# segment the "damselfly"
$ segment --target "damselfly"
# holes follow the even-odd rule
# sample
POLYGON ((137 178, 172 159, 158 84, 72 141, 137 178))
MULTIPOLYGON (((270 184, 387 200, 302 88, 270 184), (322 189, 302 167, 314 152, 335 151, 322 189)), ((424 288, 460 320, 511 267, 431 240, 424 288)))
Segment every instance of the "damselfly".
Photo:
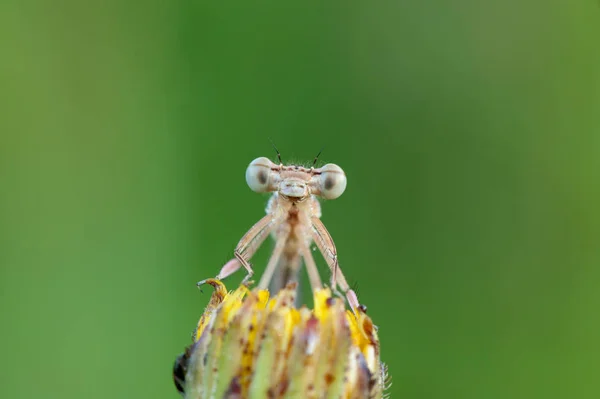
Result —
POLYGON ((311 287, 313 291, 323 287, 311 250, 313 241, 319 249, 331 271, 331 288, 335 291, 337 285, 345 295, 351 308, 356 309, 359 305, 355 292, 351 289, 339 267, 337 251, 333 240, 321 220, 321 207, 317 198, 334 199, 340 196, 345 190, 347 181, 344 171, 336 164, 327 164, 319 168, 315 168, 317 157, 312 167, 308 168, 296 165, 283 165, 278 151, 278 165, 263 156, 252 161, 246 171, 246 182, 253 191, 261 193, 272 192, 266 211, 266 215, 260 220, 242 237, 234 251, 235 257, 224 265, 216 278, 220 280, 229 276, 243 266, 248 274, 243 281, 248 281, 254 273, 249 261, 270 233, 275 241, 274 249, 258 285, 259 289, 265 289, 270 285, 279 288, 296 279, 302 258, 306 267, 311 287))

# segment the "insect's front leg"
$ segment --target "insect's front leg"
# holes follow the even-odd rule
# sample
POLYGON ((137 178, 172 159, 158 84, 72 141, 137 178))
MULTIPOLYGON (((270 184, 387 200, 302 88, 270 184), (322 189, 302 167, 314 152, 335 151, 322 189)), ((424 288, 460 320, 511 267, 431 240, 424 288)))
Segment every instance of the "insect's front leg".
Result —
POLYGON ((234 251, 235 258, 227 262, 222 268, 216 278, 220 280, 225 278, 236 272, 242 266, 247 270, 248 274, 242 282, 247 283, 254 273, 249 262, 251 258, 278 223, 278 219, 272 214, 268 214, 256 223, 242 238, 239 242, 234 251))
POLYGON ((247 274, 242 281, 242 284, 245 285, 250 279, 253 276, 254 272, 251 266, 251 265, 247 259, 245 259, 241 251, 236 248, 234 252, 235 257, 243 267, 247 270, 247 274))
POLYGON ((226 278, 236 272, 242 266, 238 259, 234 258, 229 261, 223 266, 218 274, 215 278, 218 280, 222 280, 226 278))
POLYGON ((355 313, 359 305, 358 299, 356 293, 351 289, 340 268, 338 262, 337 253, 334 242, 326 228, 318 217, 312 217, 312 235, 313 239, 326 261, 332 273, 331 282, 331 289, 335 291, 337 286, 342 290, 347 299, 349 305, 355 313))

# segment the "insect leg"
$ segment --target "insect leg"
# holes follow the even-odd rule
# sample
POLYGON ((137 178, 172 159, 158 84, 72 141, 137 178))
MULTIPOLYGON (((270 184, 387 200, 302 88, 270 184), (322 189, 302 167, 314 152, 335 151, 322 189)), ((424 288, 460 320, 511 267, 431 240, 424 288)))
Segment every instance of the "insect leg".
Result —
POLYGON ((271 256, 269 260, 266 268, 262 276, 258 285, 258 289, 267 289, 280 260, 281 256, 286 244, 287 239, 289 235, 289 226, 286 228, 282 228, 277 234, 276 242, 275 247, 271 256))
POLYGON ((326 261, 332 272, 331 283, 332 290, 335 290, 337 284, 340 288, 344 292, 350 306, 354 311, 359 305, 355 292, 351 289, 339 267, 336 248, 332 238, 324 225, 318 217, 314 216, 311 218, 312 226, 311 232, 313 239, 326 261))
POLYGON ((222 279, 232 274, 239 269, 239 263, 247 270, 248 274, 243 281, 245 283, 252 277, 253 273, 249 260, 254 254, 270 233, 277 224, 277 220, 272 214, 268 214, 256 223, 242 238, 239 242, 234 251, 235 258, 227 262, 222 268, 216 279, 222 279))
POLYGON ((221 269, 219 273, 216 278, 218 280, 222 280, 226 278, 236 272, 242 265, 237 258, 232 258, 234 259, 229 260, 221 269))
POLYGON ((311 286, 312 291, 314 292, 317 290, 322 288, 322 282, 317 268, 314 259, 310 250, 310 245, 306 243, 302 243, 300 247, 301 254, 302 254, 308 275, 311 286))
POLYGON ((279 264, 277 265, 275 273, 271 279, 271 283, 268 289, 273 293, 277 293, 288 284, 293 281, 297 282, 296 295, 296 306, 298 307, 302 304, 301 297, 300 281, 298 279, 298 274, 301 264, 301 255, 299 250, 294 253, 288 253, 284 252, 280 258, 279 264))
POLYGON ((331 270, 331 285, 332 289, 335 289, 338 272, 338 266, 337 251, 333 239, 324 225, 318 217, 313 216, 311 219, 312 225, 311 233, 314 241, 322 254, 331 270))

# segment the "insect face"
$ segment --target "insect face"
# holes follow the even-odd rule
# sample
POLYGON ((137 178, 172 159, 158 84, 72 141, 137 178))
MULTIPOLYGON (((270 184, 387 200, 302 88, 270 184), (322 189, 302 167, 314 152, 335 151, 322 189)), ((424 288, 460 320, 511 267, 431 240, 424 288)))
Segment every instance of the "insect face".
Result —
POLYGON ((252 161, 246 171, 246 180, 249 187, 256 192, 277 192, 289 198, 303 199, 313 194, 328 199, 335 199, 343 193, 346 187, 346 176, 342 169, 334 164, 327 164, 320 168, 309 168, 293 165, 277 165, 264 156, 252 161))

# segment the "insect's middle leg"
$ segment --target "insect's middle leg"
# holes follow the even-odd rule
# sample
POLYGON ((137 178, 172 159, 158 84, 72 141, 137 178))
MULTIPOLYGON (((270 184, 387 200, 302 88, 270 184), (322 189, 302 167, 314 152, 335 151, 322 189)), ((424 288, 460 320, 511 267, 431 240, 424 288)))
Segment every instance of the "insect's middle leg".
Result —
MULTIPOLYGON (((301 249, 301 253, 303 257, 309 279, 313 293, 317 290, 323 287, 321 279, 316 265, 308 244, 302 243, 301 249)), ((333 290, 336 287, 332 287, 333 290)))
POLYGON ((269 260, 266 268, 260 280, 258 287, 260 289, 267 289, 273 277, 273 275, 279 263, 282 254, 285 248, 287 240, 289 236, 290 230, 289 226, 283 226, 278 230, 276 240, 275 247, 271 256, 269 260))

